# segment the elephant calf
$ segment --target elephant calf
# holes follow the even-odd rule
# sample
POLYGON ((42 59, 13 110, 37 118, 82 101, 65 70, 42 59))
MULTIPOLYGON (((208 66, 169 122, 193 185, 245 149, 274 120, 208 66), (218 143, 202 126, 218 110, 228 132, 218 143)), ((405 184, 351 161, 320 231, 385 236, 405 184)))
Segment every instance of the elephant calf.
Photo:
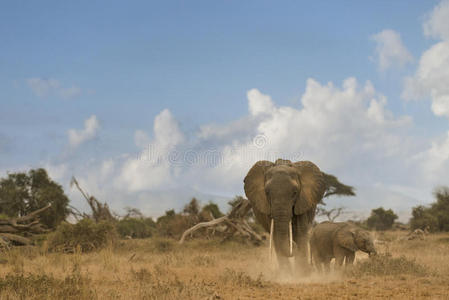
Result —
POLYGON ((320 270, 323 264, 325 272, 330 270, 330 261, 335 258, 335 266, 341 266, 344 260, 346 261, 346 265, 353 264, 355 253, 358 250, 368 253, 370 256, 376 253, 372 238, 369 232, 349 223, 343 222, 334 223, 330 222, 322 222, 313 229, 310 240, 310 245, 311 257, 315 263, 316 267, 320 270))

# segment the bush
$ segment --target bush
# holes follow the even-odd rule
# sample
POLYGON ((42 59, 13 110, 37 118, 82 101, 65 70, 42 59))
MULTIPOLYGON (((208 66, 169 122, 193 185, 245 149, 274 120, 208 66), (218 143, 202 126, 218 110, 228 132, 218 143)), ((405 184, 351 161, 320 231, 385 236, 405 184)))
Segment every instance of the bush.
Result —
POLYGON ((433 215, 431 208, 428 208, 424 206, 418 206, 412 208, 412 217, 410 220, 410 226, 412 230, 418 229, 422 229, 423 230, 427 228, 431 231, 436 231, 438 228, 438 221, 437 217, 433 215))
POLYGON ((117 237, 117 233, 113 223, 103 221, 103 222, 96 223, 90 219, 86 218, 75 224, 72 224, 64 222, 58 226, 55 232, 51 233, 48 238, 48 250, 53 251, 73 252, 78 248, 83 252, 87 252, 105 247, 109 243, 115 241, 117 237))
POLYGON ((215 219, 224 216, 224 215, 220 210, 217 204, 213 203, 214 202, 210 202, 202 208, 202 211, 205 212, 210 212, 210 213, 215 219))
POLYGON ((386 210, 382 207, 378 208, 371 211, 371 216, 366 220, 367 226, 371 229, 382 230, 386 230, 391 229, 394 222, 398 217, 391 209, 387 210, 386 210))
POLYGON ((156 223, 150 218, 134 218, 128 217, 118 221, 116 225, 117 231, 121 237, 129 236, 133 238, 147 238, 153 236, 156 229, 156 223))
POLYGON ((157 226, 158 234, 164 237, 179 238, 185 230, 186 230, 190 227, 195 223, 190 215, 186 215, 176 214, 174 210, 168 210, 165 215, 158 218, 157 221, 157 226))
POLYGON ((428 228, 432 231, 449 231, 449 187, 441 187, 435 190, 434 195, 436 199, 436 202, 432 203, 429 207, 421 206, 414 207, 412 210, 412 217, 410 220, 410 224, 412 229, 423 229, 428 228))
POLYGON ((428 270, 423 266, 419 264, 414 260, 409 259, 403 256, 397 258, 393 258, 390 254, 379 254, 369 259, 358 263, 352 271, 353 275, 359 276, 362 275, 381 276, 394 275, 407 274, 419 276, 424 276, 428 274, 428 270))

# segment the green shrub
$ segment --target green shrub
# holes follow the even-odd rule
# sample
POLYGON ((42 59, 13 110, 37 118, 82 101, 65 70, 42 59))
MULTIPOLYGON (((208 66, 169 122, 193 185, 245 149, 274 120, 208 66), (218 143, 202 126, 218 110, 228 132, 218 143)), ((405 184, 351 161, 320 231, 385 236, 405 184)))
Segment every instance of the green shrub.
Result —
POLYGON ((8 174, 6 178, 0 178, 0 206, 0 213, 12 217, 16 217, 26 215, 51 203, 51 207, 39 215, 40 223, 49 228, 53 229, 65 219, 69 214, 69 199, 65 194, 62 186, 52 180, 45 169, 40 168, 38 169, 33 169, 26 173, 21 172, 8 174))
POLYGON ((83 252, 87 252, 105 247, 109 243, 115 241, 117 237, 117 233, 114 224, 110 222, 102 222, 96 223, 90 219, 86 218, 75 224, 71 224, 66 222, 61 223, 54 232, 49 235, 48 240, 48 250, 53 251, 73 252, 78 248, 83 252))
POLYGON ((220 210, 217 204, 216 204, 211 201, 207 204, 208 205, 203 206, 202 211, 205 212, 210 212, 210 213, 214 218, 218 218, 224 216, 224 215, 220 210))
POLYGON ((195 224, 192 219, 192 216, 188 215, 176 214, 174 210, 168 210, 165 215, 158 218, 157 221, 157 229, 159 235, 165 237, 169 237, 178 239, 182 234, 186 230, 195 224))
POLYGON ((436 199, 436 202, 432 203, 429 207, 421 206, 414 207, 412 211, 412 217, 410 220, 410 224, 413 229, 423 229, 427 228, 433 231, 449 231, 449 187, 441 187, 434 190, 434 195, 436 199))
POLYGON ((376 209, 372 209, 370 217, 365 221, 370 229, 382 230, 386 230, 391 229, 394 222, 398 217, 391 209, 386 210, 382 207, 380 207, 376 209))
POLYGON ((119 221, 118 221, 116 225, 117 231, 121 237, 129 236, 133 238, 147 238, 153 236, 155 230, 156 223, 150 218, 125 218, 119 221))

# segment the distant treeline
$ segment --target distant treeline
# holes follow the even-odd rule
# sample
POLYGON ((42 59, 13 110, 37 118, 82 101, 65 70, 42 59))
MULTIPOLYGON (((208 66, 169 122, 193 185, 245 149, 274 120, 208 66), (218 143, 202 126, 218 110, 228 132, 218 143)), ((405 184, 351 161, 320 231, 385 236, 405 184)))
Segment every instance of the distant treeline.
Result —
MULTIPOLYGON (((26 172, 11 173, 5 178, 0 178, 0 218, 12 218, 25 215, 39 208, 51 203, 51 208, 44 212, 40 218, 41 223, 50 229, 54 229, 70 215, 74 208, 70 206, 68 197, 64 193, 63 188, 49 177, 45 169, 40 168, 26 172)), ((121 237, 132 238, 144 238, 156 235, 165 237, 178 238, 187 229, 199 222, 211 221, 224 215, 216 203, 210 202, 202 206, 196 198, 192 198, 190 202, 186 204, 183 210, 178 212, 172 209, 166 211, 164 215, 155 220, 145 216, 136 208, 126 208, 126 213, 123 217, 115 215, 114 226, 121 237)), ((409 222, 410 229, 427 229, 431 231, 449 231, 449 187, 440 187, 434 193, 436 201, 428 206, 417 206, 412 209, 412 216, 409 222)), ((397 215, 390 209, 379 208, 372 210, 370 217, 362 221, 356 221, 362 226, 376 230, 385 230, 390 229, 394 226, 397 215)), ((230 207, 241 199, 239 195, 233 200, 229 202, 230 207)), ((250 214, 248 220, 258 231, 258 227, 254 222, 250 214)))

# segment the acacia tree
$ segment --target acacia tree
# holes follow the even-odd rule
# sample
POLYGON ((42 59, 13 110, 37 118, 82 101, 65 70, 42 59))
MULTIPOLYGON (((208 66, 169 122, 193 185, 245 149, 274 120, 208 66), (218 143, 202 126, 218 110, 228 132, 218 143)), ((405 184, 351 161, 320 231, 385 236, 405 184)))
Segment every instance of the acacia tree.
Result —
MULTIPOLYGON (((327 173, 323 173, 326 186, 326 190, 323 199, 333 195, 338 196, 355 196, 354 187, 341 183, 336 176, 327 173)), ((328 220, 332 222, 342 214, 345 208, 346 207, 340 207, 328 209, 325 208, 326 204, 323 200, 318 204, 317 211, 317 216, 327 216, 328 220)))
POLYGON ((0 213, 12 217, 21 217, 48 205, 51 204, 50 208, 40 214, 40 222, 50 228, 54 228, 62 221, 66 218, 69 213, 68 205, 69 201, 68 197, 64 194, 63 188, 49 177, 45 169, 31 169, 28 173, 22 172, 8 174, 8 177, 0 179, 0 213))

